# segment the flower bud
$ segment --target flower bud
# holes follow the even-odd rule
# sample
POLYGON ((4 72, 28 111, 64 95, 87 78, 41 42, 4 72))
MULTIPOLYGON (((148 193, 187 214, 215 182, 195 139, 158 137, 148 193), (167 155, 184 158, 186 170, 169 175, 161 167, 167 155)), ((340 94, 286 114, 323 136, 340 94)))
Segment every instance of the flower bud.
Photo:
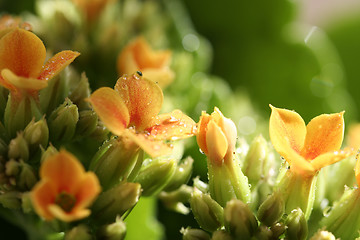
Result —
POLYGON ((190 199, 190 205, 195 218, 202 229, 211 232, 217 230, 223 226, 224 216, 224 211, 222 207, 214 200, 207 194, 204 194, 200 191, 195 188, 190 199))
POLYGON ((4 118, 4 124, 10 137, 14 137, 18 131, 23 130, 28 123, 34 118, 36 119, 40 119, 42 115, 40 107, 35 99, 31 96, 26 95, 18 97, 19 96, 14 96, 10 93, 5 111, 4 118))
POLYGON ((324 230, 320 230, 316 232, 310 239, 311 240, 336 240, 335 236, 330 232, 324 230))
POLYGON ((106 191, 101 194, 96 201, 93 206, 93 215, 95 220, 102 223, 107 223, 111 222, 115 220, 116 216, 122 216, 126 211, 132 207, 138 202, 141 192, 141 188, 140 184, 136 183, 123 182, 106 191))
POLYGON ((232 236, 227 232, 224 230, 218 230, 214 232, 212 236, 211 240, 233 240, 232 236))
POLYGON ((10 158, 17 159, 21 159, 25 161, 27 161, 29 157, 29 150, 27 142, 24 137, 23 134, 24 133, 18 133, 16 138, 12 139, 9 144, 8 149, 8 157, 10 158))
POLYGON ((184 184, 181 187, 176 190, 171 192, 167 192, 163 191, 159 194, 159 198, 162 202, 163 204, 166 208, 171 210, 185 215, 189 213, 190 212, 189 208, 184 205, 185 202, 186 204, 189 200, 193 191, 193 188, 184 184))
POLYGON ((277 192, 276 191, 266 199, 260 206, 258 210, 258 217, 259 221, 267 226, 271 226, 275 223, 281 218, 285 211, 285 207, 284 202, 281 195, 277 192))
POLYGON ((269 227, 262 225, 260 225, 257 232, 255 234, 253 238, 254 239, 264 240, 268 240, 272 239, 273 235, 273 234, 269 227))
POLYGON ((42 149, 42 153, 40 161, 42 163, 49 157, 57 153, 58 153, 58 151, 55 147, 50 144, 50 146, 45 150, 42 149))
POLYGON ((97 152, 91 161, 89 169, 93 171, 97 175, 104 190, 108 189, 123 180, 128 178, 137 162, 139 161, 143 162, 143 154, 139 154, 139 146, 129 139, 120 137, 118 138, 113 138, 103 144, 97 152))
POLYGON ((77 135, 82 137, 91 135, 96 129, 98 124, 98 118, 97 114, 94 111, 90 110, 84 110, 79 112, 79 120, 77 124, 76 132, 76 136, 77 135))
POLYGON ((194 178, 193 181, 193 186, 197 188, 199 190, 204 193, 208 193, 209 191, 209 185, 206 183, 200 180, 200 179, 198 176, 194 178))
POLYGON ((90 136, 92 138, 100 142, 105 141, 107 138, 108 140, 109 131, 103 124, 102 122, 98 121, 97 125, 95 129, 90 136))
POLYGON ((126 232, 126 226, 124 222, 119 218, 117 218, 115 222, 101 227, 99 229, 97 232, 97 235, 98 239, 107 240, 121 240, 125 238, 126 232))
POLYGON ((254 139, 250 146, 250 148, 246 155, 244 163, 242 169, 244 173, 248 178, 249 182, 252 186, 255 186, 262 177, 267 173, 267 169, 266 168, 267 162, 268 148, 266 140, 260 135, 254 139))
POLYGON ((324 218, 321 220, 320 225, 324 227, 328 231, 334 234, 335 237, 342 239, 354 239, 359 236, 358 230, 360 227, 360 192, 359 187, 355 189, 347 189, 344 193, 340 200, 336 202, 329 213, 325 214, 324 218))
POLYGON ((43 117, 42 119, 36 122, 35 121, 34 119, 27 125, 24 131, 24 137, 28 144, 30 149, 33 150, 37 149, 41 144, 42 147, 46 147, 48 143, 49 135, 49 131, 45 118, 43 117))
POLYGON ((89 240, 93 239, 89 228, 87 226, 83 225, 79 225, 69 230, 71 231, 66 232, 64 240, 89 240))
POLYGON ((177 165, 175 173, 168 184, 164 189, 164 191, 173 191, 179 188, 181 185, 186 184, 191 176, 192 170, 192 165, 194 160, 190 157, 185 158, 180 164, 177 165))
POLYGON ((279 239, 281 235, 283 235, 285 233, 286 227, 284 224, 285 223, 277 223, 270 227, 272 234, 272 239, 279 239))
POLYGON ((159 192, 163 190, 165 186, 166 186, 173 176, 176 170, 177 165, 177 161, 173 159, 154 159, 156 160, 151 160, 148 164, 143 167, 134 181, 140 183, 143 190, 142 195, 145 196, 149 196, 158 194, 159 192))
POLYGON ((89 85, 88 79, 84 73, 81 74, 81 78, 80 80, 73 91, 71 93, 69 96, 69 97, 73 103, 77 105, 80 110, 85 110, 90 108, 89 103, 84 100, 89 97, 91 92, 89 85))
POLYGON ((12 176, 16 177, 19 173, 20 172, 21 164, 17 161, 15 159, 11 159, 5 163, 5 172, 7 176, 12 176))
POLYGON ((257 221, 255 217, 251 211, 248 205, 237 199, 232 199, 234 200, 229 201, 226 206, 224 210, 225 222, 225 226, 227 229, 235 239, 245 239, 243 240, 250 239, 254 235, 258 227, 257 221))
POLYGON ((38 179, 37 179, 35 171, 32 166, 22 161, 20 162, 21 166, 21 170, 18 177, 17 182, 17 187, 23 190, 30 190, 36 183, 38 179))
POLYGON ((182 228, 180 231, 183 235, 183 240, 210 240, 210 235, 204 231, 200 229, 196 229, 186 228, 187 229, 182 228))
POLYGON ((77 123, 79 119, 79 115, 77 106, 72 103, 69 99, 66 99, 65 102, 52 112, 49 118, 49 124, 50 136, 53 141, 57 141, 65 142, 71 140, 74 135, 76 128, 77 123))
POLYGON ((16 191, 8 191, 10 192, 5 192, 1 194, 0 195, 0 203, 3 207, 13 209, 19 209, 21 206, 21 193, 16 191))
POLYGON ((288 216, 285 221, 285 226, 286 224, 287 228, 285 235, 287 239, 296 240, 302 240, 306 239, 308 232, 308 228, 306 219, 304 214, 300 208, 298 208, 291 211, 291 212, 288 216))

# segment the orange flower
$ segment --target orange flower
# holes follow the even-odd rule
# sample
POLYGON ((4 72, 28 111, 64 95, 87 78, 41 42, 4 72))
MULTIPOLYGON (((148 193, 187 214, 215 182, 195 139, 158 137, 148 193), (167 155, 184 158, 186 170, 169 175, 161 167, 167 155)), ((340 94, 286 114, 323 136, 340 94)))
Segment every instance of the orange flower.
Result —
POLYGON ((37 214, 48 220, 55 218, 68 222, 78 220, 86 217, 90 215, 90 210, 85 208, 90 205, 100 192, 100 185, 96 175, 92 172, 85 172, 83 167, 77 159, 72 155, 64 150, 62 150, 58 153, 51 156, 42 163, 40 170, 40 176, 41 180, 35 185, 31 193, 33 205, 37 214))
POLYGON ((22 19, 19 17, 14 17, 4 14, 0 19, 0 38, 7 33, 15 28, 19 27, 30 31, 32 28, 30 24, 26 22, 22 22, 22 19))
POLYGON ((185 138, 194 135, 195 124, 193 120, 179 110, 174 110, 173 112, 159 115, 163 100, 163 95, 162 91, 157 84, 145 78, 142 78, 140 72, 130 75, 123 75, 117 82, 114 88, 116 90, 106 87, 100 88, 93 93, 88 100, 92 105, 95 111, 108 129, 115 135, 128 137, 153 157, 163 155, 169 153, 170 148, 162 142, 165 140, 175 140, 179 138, 185 138))
POLYGON ((155 51, 151 48, 146 40, 142 37, 138 37, 132 42, 126 46, 118 56, 117 66, 119 74, 130 74, 138 70, 142 72, 145 77, 159 84, 163 88, 170 84, 174 78, 174 72, 169 68, 171 57, 171 53, 169 50, 159 51, 155 51))
POLYGON ((40 39, 36 35, 29 31, 19 28, 15 28, 0 38, 0 84, 7 88, 14 93, 24 91, 24 90, 35 96, 34 92, 44 88, 47 86, 47 81, 54 77, 75 59, 79 54, 78 52, 68 51, 63 51, 55 55, 44 64, 46 53, 45 47, 40 39))
POLYGON ((198 125, 197 142, 200 148, 214 163, 221 164, 223 160, 227 161, 231 161, 235 147, 237 134, 237 130, 235 124, 231 119, 225 118, 218 108, 214 107, 214 112, 210 115, 203 111, 198 125))
POLYGON ((343 112, 332 114, 323 114, 312 119, 307 126, 305 124, 300 115, 293 111, 276 108, 270 105, 272 111, 269 124, 270 136, 273 146, 282 157, 290 164, 291 170, 304 174, 314 175, 317 171, 326 166, 339 161, 353 154, 353 149, 339 150, 343 141, 344 125, 343 112))
POLYGON ((97 19, 102 11, 106 6, 108 4, 112 2, 114 0, 71 0, 84 12, 85 16, 89 22, 91 22, 97 19))

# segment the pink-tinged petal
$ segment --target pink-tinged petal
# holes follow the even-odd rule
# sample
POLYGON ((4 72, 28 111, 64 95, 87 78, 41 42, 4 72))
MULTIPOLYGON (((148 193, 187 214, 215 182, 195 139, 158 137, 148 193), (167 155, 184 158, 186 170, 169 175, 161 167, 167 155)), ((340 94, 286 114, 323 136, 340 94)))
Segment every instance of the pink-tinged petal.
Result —
POLYGON ((227 138, 221 128, 216 124, 214 120, 210 120, 207 127, 206 140, 206 141, 208 152, 207 156, 213 163, 221 165, 220 164, 222 163, 225 156, 227 152, 228 146, 227 138))
POLYGON ((136 134, 132 129, 126 129, 124 132, 123 137, 127 137, 133 141, 142 149, 148 154, 152 157, 155 157, 167 155, 171 154, 172 149, 170 146, 166 144, 162 141, 157 141, 152 139, 148 137, 148 135, 144 133, 140 133, 136 134))
POLYGON ((151 124, 151 127, 144 130, 150 134, 149 138, 153 138, 159 140, 172 140, 181 139, 193 136, 196 132, 196 124, 190 117, 183 113, 179 110, 174 110, 173 112, 159 115, 154 118, 151 124))
POLYGON ((53 215, 49 212, 48 207, 49 205, 54 203, 57 194, 56 187, 51 181, 41 181, 37 184, 36 184, 32 190, 31 195, 32 203, 37 213, 41 216, 48 220, 49 220, 53 219, 53 215))
POLYGON ((55 204, 52 204, 48 206, 48 208, 49 212, 56 218, 61 220, 65 222, 69 222, 79 220, 85 218, 89 216, 91 212, 89 209, 79 209, 76 211, 66 212, 59 206, 55 204))
POLYGON ((354 149, 350 148, 346 148, 343 150, 333 151, 325 153, 320 155, 310 162, 311 164, 315 170, 319 170, 324 167, 330 165, 339 161, 350 156, 355 154, 355 153, 354 149))
POLYGON ((87 172, 81 181, 78 185, 78 189, 76 189, 75 197, 77 200, 77 202, 74 208, 74 210, 83 208, 87 207, 94 201, 97 196, 101 191, 101 189, 99 181, 96 175, 92 172, 87 172))
POLYGON ((306 127, 304 122, 300 115, 293 111, 288 110, 284 109, 276 108, 270 105, 272 110, 269 123, 269 128, 270 138, 273 145, 279 154, 289 161, 290 156, 288 156, 290 152, 295 152, 299 154, 303 146, 305 140, 306 132, 306 127))
POLYGON ((43 66, 41 71, 38 77, 38 79, 44 80, 48 80, 51 79, 58 74, 67 66, 72 62, 74 61, 74 59, 80 55, 80 53, 68 50, 67 51, 63 51, 58 53, 47 61, 45 65, 43 66))
POLYGON ((88 100, 92 105, 94 110, 98 115, 106 127, 114 134, 120 136, 129 123, 130 118, 128 109, 124 102, 123 98, 114 90, 108 87, 104 87, 97 90, 92 94, 88 100))
POLYGON ((48 84, 47 81, 34 78, 30 78, 18 76, 8 69, 3 69, 1 72, 1 77, 2 75, 3 82, 0 81, 0 84, 5 83, 2 85, 6 87, 10 90, 12 90, 16 88, 20 89, 33 90, 40 90, 47 87, 48 84))
POLYGON ((332 151, 337 151, 341 146, 343 140, 344 130, 344 121, 343 116, 344 112, 333 114, 323 114, 312 119, 307 126, 307 133, 303 150, 301 151, 301 155, 308 159, 313 159, 322 154, 332 151))
POLYGON ((116 82, 115 89, 119 94, 124 101, 128 108, 130 116, 130 125, 135 127, 137 131, 141 131, 150 126, 152 119, 157 116, 161 109, 163 101, 163 94, 161 88, 155 83, 147 79, 142 77, 136 73, 130 75, 124 75, 116 82))
POLYGON ((208 124, 211 119, 211 116, 204 111, 203 111, 198 124, 197 133, 196 137, 198 145, 202 152, 204 152, 205 155, 208 155, 208 151, 206 141, 206 136, 207 128, 208 124))
POLYGON ((26 30, 17 28, 12 31, 8 33, 0 39, 0 70, 5 68, 9 69, 13 72, 18 76, 24 77, 37 78, 42 68, 46 55, 46 51, 45 47, 40 39, 34 34, 26 30))
POLYGON ((78 187, 77 183, 78 184, 82 177, 85 171, 82 165, 73 155, 69 153, 62 149, 58 154, 53 155, 47 158, 42 164, 40 171, 40 176, 41 178, 52 182, 57 188, 57 193, 64 191, 73 195, 78 187))

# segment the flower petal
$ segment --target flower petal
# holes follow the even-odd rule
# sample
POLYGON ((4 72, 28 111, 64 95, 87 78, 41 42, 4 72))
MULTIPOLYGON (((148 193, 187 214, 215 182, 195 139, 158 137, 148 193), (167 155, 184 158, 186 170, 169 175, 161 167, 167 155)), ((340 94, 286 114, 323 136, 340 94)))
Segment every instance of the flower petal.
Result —
POLYGON ((137 144, 142 149, 153 158, 155 157, 167 155, 171 154, 172 148, 168 145, 166 144, 162 141, 157 141, 150 138, 148 136, 146 133, 140 133, 136 134, 132 129, 126 129, 124 132, 123 136, 125 136, 129 138, 137 144))
POLYGON ((3 79, 0 83, 2 85, 10 90, 13 90, 14 88, 32 90, 40 90, 47 87, 48 84, 47 81, 34 78, 30 78, 18 76, 8 69, 3 69, 1 72, 2 79, 3 79))
POLYGON ((226 137, 221 128, 216 124, 214 120, 210 120, 207 127, 206 140, 206 141, 208 152, 207 157, 213 162, 217 164, 221 164, 227 152, 228 146, 228 142, 226 137))
POLYGON ((87 172, 84 177, 78 185, 78 189, 76 189, 75 197, 77 201, 74 210, 84 208, 90 205, 101 191, 101 189, 99 181, 96 175, 92 172, 87 172))
POLYGON ((150 137, 159 140, 174 140, 181 139, 193 136, 196 130, 196 124, 190 117, 183 113, 179 110, 174 110, 173 112, 159 115, 154 118, 151 124, 151 127, 144 130, 150 134, 149 138, 150 137))
POLYGON ((324 167, 330 165, 339 161, 345 158, 355 154, 355 153, 354 149, 350 148, 345 148, 344 150, 340 150, 336 151, 328 152, 320 155, 310 162, 313 167, 315 170, 319 170, 324 167))
POLYGON ((291 161, 290 158, 293 154, 293 151, 299 154, 303 146, 306 134, 306 127, 304 122, 300 115, 293 111, 282 109, 276 108, 270 105, 272 110, 270 118, 269 127, 270 138, 273 145, 279 154, 289 161, 291 161))
POLYGON ((48 181, 44 180, 46 181, 41 181, 37 184, 36 184, 32 190, 31 195, 32 205, 33 203, 34 208, 38 214, 48 220, 52 220, 53 216, 50 211, 49 213, 48 207, 49 205, 54 203, 56 195, 57 194, 56 187, 51 181, 48 181))
POLYGON ((206 136, 207 128, 208 124, 211 119, 211 116, 204 111, 203 111, 198 124, 197 133, 196 137, 199 148, 200 146, 201 151, 205 153, 207 156, 208 152, 206 141, 206 136))
POLYGON ((153 68, 140 69, 142 72, 144 77, 149 79, 150 80, 156 82, 163 89, 171 83, 175 77, 175 73, 168 67, 165 67, 161 68, 157 68, 159 69, 153 68))
POLYGON ((121 97, 124 101, 128 108, 130 116, 130 125, 135 126, 137 131, 141 131, 150 126, 149 124, 154 117, 157 116, 161 109, 163 101, 163 94, 161 88, 155 83, 147 79, 142 77, 136 73, 130 75, 123 75, 117 82, 115 86, 115 90, 119 93, 121 97))
POLYGON ((355 168, 355 175, 358 186, 359 188, 360 186, 360 161, 358 157, 358 154, 357 156, 357 160, 355 168))
POLYGON ((40 170, 40 177, 43 179, 47 179, 53 183, 57 188, 57 192, 65 191, 71 194, 75 194, 75 190, 78 188, 77 184, 82 178, 85 172, 85 171, 82 165, 73 155, 69 153, 64 150, 60 150, 60 152, 47 158, 42 164, 40 170))
POLYGON ((79 209, 75 211, 67 212, 66 212, 59 206, 55 204, 52 204, 48 206, 48 208, 49 212, 56 218, 61 220, 65 222, 69 222, 79 220, 85 218, 90 215, 91 211, 88 209, 79 209))
POLYGON ((80 55, 80 53, 68 50, 67 51, 63 51, 58 53, 47 61, 45 65, 43 66, 41 71, 38 77, 38 79, 44 80, 48 80, 52 78, 57 75, 61 71, 72 62, 74 61, 74 59, 80 55))
POLYGON ((106 87, 102 87, 91 94, 90 98, 87 99, 92 105, 95 111, 98 115, 106 127, 114 134, 120 136, 129 123, 130 118, 129 116, 129 112, 125 104, 123 99, 117 92, 110 88, 106 87))
POLYGON ((18 28, 8 33, 0 39, 0 70, 5 68, 9 69, 13 72, 18 76, 24 77, 37 78, 42 68, 46 55, 46 51, 45 47, 40 39, 34 34, 28 31, 18 28))
POLYGON ((300 154, 307 159, 313 159, 322 154, 332 151, 337 151, 341 146, 343 140, 344 130, 344 121, 343 116, 344 112, 333 114, 323 114, 312 119, 307 126, 307 132, 304 146, 300 154))

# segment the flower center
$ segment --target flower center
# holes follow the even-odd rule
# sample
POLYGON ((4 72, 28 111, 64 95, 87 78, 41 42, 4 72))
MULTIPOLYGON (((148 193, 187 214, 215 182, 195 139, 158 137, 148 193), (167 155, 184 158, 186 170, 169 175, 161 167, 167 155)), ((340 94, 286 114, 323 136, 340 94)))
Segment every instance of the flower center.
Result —
POLYGON ((57 196, 55 200, 55 203, 59 206, 66 212, 70 212, 75 205, 76 201, 76 199, 74 195, 68 193, 64 191, 57 195, 57 196))

